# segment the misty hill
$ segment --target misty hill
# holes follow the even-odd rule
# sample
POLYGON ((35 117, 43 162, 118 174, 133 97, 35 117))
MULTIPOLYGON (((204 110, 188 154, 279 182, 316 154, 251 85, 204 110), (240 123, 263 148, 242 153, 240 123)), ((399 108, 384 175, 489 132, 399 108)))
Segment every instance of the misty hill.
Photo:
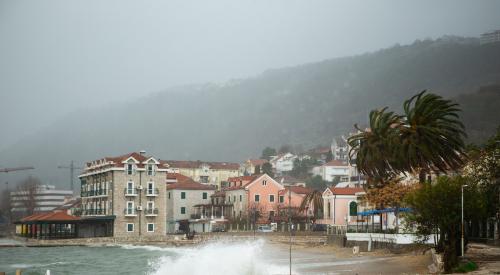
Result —
POLYGON ((493 87, 479 92, 481 86, 500 84, 500 45, 480 45, 477 39, 447 37, 437 40, 418 41, 408 46, 398 46, 357 56, 333 59, 294 67, 271 70, 252 78, 231 81, 223 85, 210 84, 179 87, 166 90, 127 104, 110 105, 98 110, 91 109, 75 112, 0 154, 0 166, 33 165, 38 169, 31 173, 58 185, 67 181, 67 171, 57 170, 56 166, 74 160, 80 163, 102 157, 143 149, 162 159, 177 159, 225 161, 240 161, 251 156, 257 157, 265 146, 278 146, 284 144, 302 144, 305 148, 319 144, 328 144, 334 136, 343 134, 352 129, 353 124, 366 122, 369 110, 380 107, 388 106, 399 112, 403 100, 424 89, 458 100, 464 107, 463 117, 472 141, 478 142, 489 136, 499 124, 500 89, 493 87))

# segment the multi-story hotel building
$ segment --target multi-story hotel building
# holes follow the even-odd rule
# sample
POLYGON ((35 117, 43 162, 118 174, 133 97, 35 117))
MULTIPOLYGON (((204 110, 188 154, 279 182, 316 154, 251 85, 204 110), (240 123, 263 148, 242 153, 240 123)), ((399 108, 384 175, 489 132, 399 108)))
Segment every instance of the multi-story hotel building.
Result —
POLYGON ((107 157, 87 163, 83 172, 79 177, 81 181, 82 213, 82 218, 107 221, 104 225, 107 231, 105 235, 120 236, 141 236, 166 235, 166 176, 168 165, 152 157, 145 156, 145 152, 137 153, 135 152, 116 157, 107 157))

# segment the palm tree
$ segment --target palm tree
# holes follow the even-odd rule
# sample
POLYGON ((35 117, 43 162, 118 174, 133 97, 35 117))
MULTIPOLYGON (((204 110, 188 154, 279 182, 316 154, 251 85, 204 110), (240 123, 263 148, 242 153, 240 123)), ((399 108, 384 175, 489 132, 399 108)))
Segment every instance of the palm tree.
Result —
POLYGON ((313 211, 313 215, 314 219, 320 218, 321 213, 323 208, 323 203, 322 192, 321 192, 317 190, 313 190, 313 191, 304 196, 300 205, 299 210, 301 212, 307 209, 311 205, 312 205, 313 211))
POLYGON ((463 125, 459 119, 459 111, 458 104, 434 94, 428 94, 425 90, 404 102, 404 123, 400 124, 399 129, 401 142, 397 151, 400 155, 395 157, 400 160, 402 170, 419 173, 420 182, 424 182, 426 173, 430 171, 441 172, 445 173, 450 170, 455 170, 463 166, 466 160, 465 145, 463 140, 466 136, 463 125))
POLYGON ((355 127, 361 132, 349 138, 348 142, 351 147, 349 155, 351 159, 355 157, 358 170, 382 185, 388 180, 398 176, 402 173, 413 172, 419 173, 420 182, 424 182, 426 173, 430 171, 443 172, 461 167, 464 163, 466 157, 463 138, 466 137, 463 124, 459 121, 459 105, 434 94, 427 94, 425 90, 404 102, 404 115, 400 116, 386 110, 387 108, 371 111, 370 116, 370 130, 361 130, 356 124, 355 127))
POLYGON ((401 117, 391 112, 386 111, 387 107, 382 109, 371 111, 369 117, 369 129, 360 129, 356 124, 355 127, 359 133, 349 138, 348 143, 351 148, 349 154, 351 160, 355 159, 358 170, 362 173, 379 182, 383 183, 385 179, 390 178, 395 174, 399 166, 394 158, 396 149, 394 144, 397 144, 398 133, 397 131, 398 127, 401 123, 401 117))

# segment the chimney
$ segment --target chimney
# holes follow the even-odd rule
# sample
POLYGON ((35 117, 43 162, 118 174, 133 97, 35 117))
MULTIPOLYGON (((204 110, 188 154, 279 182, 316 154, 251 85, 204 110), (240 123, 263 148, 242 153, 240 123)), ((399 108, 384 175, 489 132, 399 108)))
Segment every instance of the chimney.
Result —
POLYGON ((145 156, 146 155, 146 151, 144 150, 142 150, 139 152, 141 156, 145 156))

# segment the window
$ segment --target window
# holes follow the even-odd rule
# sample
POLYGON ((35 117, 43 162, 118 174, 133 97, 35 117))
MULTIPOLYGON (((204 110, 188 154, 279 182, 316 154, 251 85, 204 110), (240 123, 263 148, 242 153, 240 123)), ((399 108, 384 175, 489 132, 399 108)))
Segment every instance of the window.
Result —
POLYGON ((132 201, 128 201, 127 204, 126 214, 131 215, 135 214, 134 213, 134 202, 132 201))
POLYGON ((233 195, 233 202, 236 202, 236 195, 233 195))
POLYGON ((231 198, 232 197, 228 196, 228 202, 231 202, 231 198))
POLYGON ((207 192, 203 192, 202 197, 202 199, 207 199, 208 197, 208 196, 207 192))
POLYGON ((171 197, 170 192, 168 192, 168 199, 172 198, 171 197))
POLYGON ((147 232, 154 232, 154 226, 155 228, 154 223, 148 223, 147 226, 147 232))
POLYGON ((263 186, 266 186, 267 185, 267 181, 265 180, 263 180, 262 183, 263 186))
POLYGON ((242 202, 242 195, 239 196, 239 201, 242 202))
POLYGON ((270 211, 269 214, 270 218, 271 217, 275 216, 275 211, 270 211))
POLYGON ((275 200, 275 196, 273 195, 269 195, 269 202, 274 202, 275 200))
POLYGON ((284 196, 280 195, 279 198, 279 203, 284 203, 284 196))
POLYGON ((147 204, 147 209, 154 209, 154 202, 152 201, 148 201, 147 204))
POLYGON ((180 212, 181 210, 181 214, 186 214, 186 208, 185 207, 181 207, 180 212))
POLYGON ((357 203, 355 201, 351 201, 349 204, 349 216, 357 216, 357 203))
POLYGON ((147 166, 147 175, 152 176, 154 175, 154 165, 150 164, 148 165, 147 166))
POLYGON ((181 199, 185 199, 186 197, 186 192, 181 192, 181 199))
POLYGON ((259 202, 260 200, 260 195, 254 195, 254 200, 255 202, 259 202))
POLYGON ((132 223, 127 223, 126 226, 127 232, 134 232, 134 224, 132 223))
POLYGON ((130 181, 127 184, 127 194, 133 194, 134 192, 134 182, 130 181))
POLYGON ((209 176, 200 176, 200 182, 203 183, 209 183, 209 176))
POLYGON ((154 195, 154 182, 148 182, 147 194, 150 195, 154 195))
POLYGON ((127 164, 127 175, 132 175, 133 173, 133 168, 134 168, 133 164, 127 164))

